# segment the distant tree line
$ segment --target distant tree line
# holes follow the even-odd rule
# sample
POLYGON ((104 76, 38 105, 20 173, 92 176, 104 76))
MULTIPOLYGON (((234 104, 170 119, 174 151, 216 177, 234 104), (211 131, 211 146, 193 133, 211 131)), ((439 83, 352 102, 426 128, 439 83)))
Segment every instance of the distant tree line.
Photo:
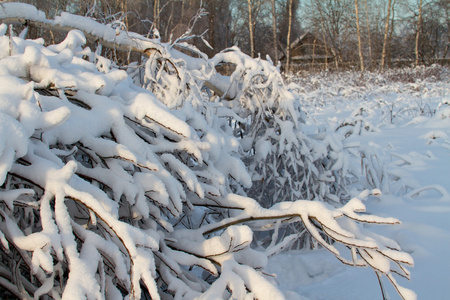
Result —
POLYGON ((63 10, 91 17, 106 23, 116 22, 118 26, 124 26, 129 30, 160 39, 164 42, 173 41, 183 35, 191 27, 193 36, 198 36, 189 40, 210 56, 225 48, 236 45, 246 53, 254 57, 260 56, 264 58, 268 55, 275 61, 281 61, 283 68, 348 69, 346 68, 376 69, 415 64, 449 63, 450 53, 450 1, 446 0, 47 0, 23 0, 46 12, 49 18, 63 10), (205 44, 200 37, 207 41, 205 44))

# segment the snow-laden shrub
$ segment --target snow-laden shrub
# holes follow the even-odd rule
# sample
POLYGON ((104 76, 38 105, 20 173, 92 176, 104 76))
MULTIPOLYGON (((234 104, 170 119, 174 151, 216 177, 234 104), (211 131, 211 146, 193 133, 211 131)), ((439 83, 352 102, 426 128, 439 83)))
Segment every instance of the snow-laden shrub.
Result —
POLYGON ((229 49, 215 56, 212 60, 216 66, 225 63, 234 65, 235 69, 230 77, 231 87, 236 100, 229 102, 229 106, 238 117, 233 120, 235 137, 240 138, 243 151, 243 160, 252 176, 252 187, 246 190, 248 196, 258 200, 264 207, 269 207, 278 202, 300 199, 312 199, 320 201, 332 201, 339 202, 340 191, 344 188, 338 184, 343 175, 337 173, 343 168, 340 161, 343 157, 335 154, 339 152, 339 145, 333 143, 329 136, 323 137, 321 141, 305 134, 302 127, 305 118, 300 106, 301 99, 296 91, 297 85, 286 85, 278 69, 271 62, 260 59, 254 60, 242 53, 237 49, 229 49))
MULTIPOLYGON (((164 53, 154 50, 146 61, 141 81, 145 87, 157 95, 159 99, 172 108, 182 111, 187 107, 191 107, 203 114, 212 127, 227 131, 239 140, 241 147, 240 155, 252 178, 252 186, 233 184, 233 191, 251 197, 267 208, 279 202, 303 199, 329 202, 339 204, 346 195, 346 184, 349 174, 346 169, 347 159, 341 141, 328 131, 313 135, 306 135, 303 131, 304 116, 300 106, 299 86, 293 84, 286 86, 278 68, 269 60, 253 59, 234 47, 223 51, 210 59, 193 47, 186 44, 175 43, 164 53), (221 92, 202 94, 197 85, 206 79, 223 88, 221 92), (173 57, 169 54, 174 47, 181 48, 200 58, 196 59, 184 56, 182 61, 173 57), (186 62, 192 61, 196 64, 203 63, 204 70, 193 72, 186 72, 186 62), (214 71, 224 66, 232 70, 231 75, 223 76, 214 71)), ((310 242, 308 234, 298 236, 299 240, 293 240, 290 246, 303 247, 310 242)), ((281 236, 295 232, 304 232, 304 227, 300 224, 289 226, 281 236)), ((266 234, 257 235, 258 242, 268 245, 272 238, 266 234)), ((172 56, 181 56, 177 51, 172 56)))
MULTIPOLYGON (((230 110, 220 103, 202 104, 203 97, 201 73, 207 86, 217 87, 224 79, 206 67, 210 62, 194 65, 200 61, 178 58, 169 46, 140 36, 139 40, 153 45, 161 57, 153 68, 147 66, 147 80, 153 79, 160 91, 153 93, 135 84, 125 71, 117 69, 104 58, 84 47, 85 35, 79 30, 71 30, 62 43, 45 47, 42 40, 26 40, 22 37, 5 36, 6 26, 0 25, 0 235, 0 286, 20 299, 32 297, 110 299, 150 297, 154 299, 206 299, 229 298, 282 299, 283 295, 263 272, 268 256, 278 251, 302 234, 298 232, 278 238, 278 231, 289 224, 300 222, 316 243, 327 249, 344 263, 356 266, 368 266, 389 279, 404 298, 414 299, 414 293, 399 286, 392 275, 410 276, 405 266, 413 263, 409 255, 401 251, 397 243, 367 231, 360 223, 396 224, 397 220, 364 214, 363 198, 379 194, 378 190, 363 193, 338 208, 319 201, 286 201, 264 208, 254 199, 234 193, 238 185, 249 187, 251 178, 238 154, 239 141, 229 131, 236 125, 228 119, 220 120, 230 110), (273 241, 265 251, 252 249, 253 232, 274 230, 273 241), (338 251, 335 243, 342 243, 348 250, 347 255, 338 251), (170 98, 175 101, 169 104, 175 111, 164 105, 170 98)), ((21 17, 50 26, 70 26, 101 35, 108 42, 127 43, 126 37, 138 38, 137 34, 117 32, 111 36, 108 27, 67 14, 55 21, 48 20, 30 6, 3 4, 1 18, 21 17)), ((235 94, 253 92, 252 84, 264 92, 264 83, 251 80, 246 88, 236 87, 235 94)), ((296 106, 286 106, 284 117, 295 123, 296 106)), ((289 90, 279 81, 277 92, 289 95, 289 90)), ((246 58, 246 62, 265 66, 265 62, 246 58)), ((223 91, 223 98, 231 96, 231 90, 223 91)), ((273 118, 276 125, 286 121, 273 118)))

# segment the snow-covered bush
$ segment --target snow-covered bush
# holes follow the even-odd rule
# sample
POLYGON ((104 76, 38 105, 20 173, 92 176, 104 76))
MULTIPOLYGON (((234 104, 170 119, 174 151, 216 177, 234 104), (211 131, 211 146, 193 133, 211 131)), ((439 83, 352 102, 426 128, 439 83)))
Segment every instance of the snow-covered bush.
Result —
POLYGON ((302 108, 316 117, 329 107, 335 107, 337 116, 332 120, 319 120, 319 126, 323 127, 325 122, 331 123, 327 130, 336 131, 335 137, 344 147, 344 153, 351 158, 346 161, 354 161, 353 157, 360 158, 359 166, 353 163, 349 163, 348 170, 357 177, 362 173, 366 178, 364 187, 381 189, 385 193, 389 193, 399 190, 405 191, 411 188, 394 170, 387 170, 377 157, 377 149, 368 145, 362 145, 359 141, 355 141, 354 137, 376 131, 385 126, 406 125, 416 118, 433 117, 440 108, 433 104, 434 100, 448 94, 448 80, 450 72, 448 68, 437 65, 428 67, 390 69, 383 72, 366 72, 362 73, 353 71, 340 72, 300 73, 295 76, 290 76, 287 80, 297 84, 302 88, 298 91, 302 99, 302 108), (352 101, 354 109, 350 115, 342 115, 337 107, 344 103, 351 105, 352 101))
MULTIPOLYGON (((304 115, 300 107, 300 98, 297 84, 286 85, 278 69, 270 60, 253 59, 234 47, 223 51, 210 59, 192 46, 184 43, 174 43, 164 54, 160 51, 152 51, 151 56, 145 61, 144 76, 137 81, 157 95, 159 99, 169 106, 180 111, 193 108, 204 116, 211 127, 228 132, 240 141, 240 156, 251 176, 252 185, 233 184, 233 192, 251 197, 267 208, 279 202, 303 199, 329 202, 339 204, 342 199, 348 200, 345 189, 348 175, 346 168, 347 161, 341 142, 329 131, 307 136, 303 131, 304 115), (202 94, 197 86, 206 80, 222 88, 219 92, 202 94), (189 51, 200 59, 184 56, 178 52, 171 51, 174 47, 189 51), (233 71, 230 76, 222 76, 214 70, 226 66, 233 71), (192 72, 186 72, 187 67, 203 64, 203 70, 192 72)), ((310 243, 309 234, 299 235, 299 240, 293 240, 290 246, 303 247, 310 243)), ((281 235, 305 231, 301 224, 286 227, 281 235)), ((271 235, 262 234, 257 236, 258 242, 268 245, 271 241, 271 235)))
POLYGON ((243 151, 243 159, 252 176, 252 187, 246 190, 248 196, 258 200, 264 207, 269 207, 278 202, 300 199, 312 199, 320 201, 334 201, 339 203, 340 192, 344 188, 340 185, 342 174, 337 174, 343 168, 339 160, 344 158, 336 154, 340 150, 338 145, 334 145, 328 134, 321 141, 305 134, 302 127, 305 118, 300 106, 300 98, 296 90, 296 85, 286 85, 278 69, 268 60, 258 59, 254 60, 242 53, 237 49, 229 49, 215 56, 212 60, 216 66, 225 63, 234 65, 235 69, 230 77, 231 85, 236 101, 230 101, 228 105, 239 118, 234 118, 233 123, 235 128, 234 135, 240 139, 243 151))
MULTIPOLYGON (((241 75, 260 72, 234 84, 232 79, 216 73, 213 67, 223 56, 243 57, 237 50, 230 50, 213 59, 188 57, 171 46, 69 14, 50 20, 31 6, 6 2, 0 11, 0 18, 33 22, 56 28, 73 28, 62 43, 45 47, 43 39, 30 40, 5 34, 8 26, 0 25, 0 249, 0 287, 19 298, 32 297, 110 299, 150 297, 154 299, 215 299, 219 298, 250 299, 282 299, 283 295, 263 271, 268 256, 279 251, 304 233, 299 231, 279 238, 278 231, 290 224, 300 223, 316 244, 324 247, 344 263, 356 266, 368 266, 389 279, 404 298, 414 299, 414 293, 399 286, 392 275, 410 276, 405 266, 414 262, 394 241, 368 232, 360 223, 396 224, 398 220, 364 214, 363 198, 379 195, 379 191, 365 192, 342 205, 334 207, 324 202, 301 200, 301 194, 296 195, 295 201, 282 201, 264 208, 255 199, 234 193, 240 188, 249 188, 253 181, 239 155, 240 142, 232 133, 240 119, 245 127, 256 120, 266 120, 262 131, 244 129, 247 138, 240 141, 254 148, 250 171, 258 172, 257 156, 268 147, 257 143, 278 143, 275 152, 285 156, 284 168, 288 171, 297 155, 312 155, 302 148, 307 139, 290 124, 297 126, 299 111, 291 92, 268 62, 245 58, 241 75), (85 46, 85 35, 100 37, 105 45, 129 46, 148 55, 142 88, 125 72, 85 46), (265 250, 252 248, 253 232, 274 230, 272 242, 265 250), (249 113, 247 121, 227 105, 239 105, 249 113), (272 94, 265 104, 258 106, 252 103, 272 94), (223 103, 216 95, 241 100, 223 103), (336 242, 345 245, 348 253, 339 253, 336 242), (274 71, 272 76, 263 70, 274 71)), ((313 174, 316 167, 302 166, 313 174)))

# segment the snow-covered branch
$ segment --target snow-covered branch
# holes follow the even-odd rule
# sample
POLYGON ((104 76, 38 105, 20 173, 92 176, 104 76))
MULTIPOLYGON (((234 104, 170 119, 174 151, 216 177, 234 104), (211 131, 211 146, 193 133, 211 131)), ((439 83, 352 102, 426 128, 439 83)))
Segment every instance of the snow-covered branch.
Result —
MULTIPOLYGON (((189 56, 179 51, 167 44, 163 44, 157 39, 150 39, 142 35, 132 32, 127 31, 122 28, 114 28, 109 24, 101 24, 90 18, 79 16, 64 12, 59 16, 54 19, 47 19, 44 12, 37 10, 34 6, 20 3, 3 3, 0 12, 0 21, 6 24, 21 24, 34 27, 65 32, 75 29, 80 30, 89 41, 96 42, 108 48, 125 52, 136 52, 146 56, 150 56, 156 52, 160 53, 165 53, 170 52, 173 58, 182 58, 189 61, 190 68, 195 68, 200 71, 204 70, 210 73, 213 67, 208 61, 203 58, 198 58, 189 56)), ((235 94, 227 92, 231 83, 228 78, 216 73, 211 73, 214 75, 209 78, 205 78, 204 86, 212 90, 220 96, 230 100, 235 98, 235 94)))

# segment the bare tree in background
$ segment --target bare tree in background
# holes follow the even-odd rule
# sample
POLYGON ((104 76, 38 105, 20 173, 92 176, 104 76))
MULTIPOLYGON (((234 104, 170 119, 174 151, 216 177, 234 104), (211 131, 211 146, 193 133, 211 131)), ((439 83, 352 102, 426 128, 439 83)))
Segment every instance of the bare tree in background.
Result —
POLYGON ((365 9, 366 21, 367 31, 368 37, 368 41, 369 59, 369 68, 372 64, 372 48, 371 37, 371 33, 369 17, 367 2, 367 0, 364 0, 365 9))
POLYGON ((442 56, 443 59, 447 58, 447 56, 450 50, 450 2, 447 0, 442 0, 437 4, 440 5, 442 8, 442 10, 446 20, 446 29, 447 33, 446 38, 446 44, 445 49, 442 56))
POLYGON ((291 56, 290 58, 291 50, 291 37, 292 19, 292 4, 293 0, 289 0, 289 14, 288 29, 287 38, 286 57, 286 72, 290 72, 290 62, 291 56))
POLYGON ((384 37, 383 48, 381 57, 380 68, 382 70, 384 70, 385 64, 386 52, 388 40, 389 33, 390 17, 391 10, 392 0, 389 0, 388 3, 386 21, 385 26, 384 37))
MULTIPOLYGON (((448 1, 440 1, 428 2, 429 1, 423 3, 421 19, 422 17, 421 30, 419 41, 419 59, 428 64, 434 63, 446 58, 448 53, 448 48, 450 44, 449 33, 449 24, 450 26, 449 15, 450 5, 448 1)), ((416 36, 416 31, 414 35, 416 36)))
POLYGON ((356 33, 355 29, 354 12, 354 0, 314 0, 314 8, 317 12, 317 16, 319 19, 319 23, 322 28, 327 39, 328 50, 333 54, 335 67, 338 70, 344 61, 345 60, 352 60, 358 57, 354 55, 358 52, 355 40, 356 33))
POLYGON ((359 56, 360 60, 360 64, 361 72, 365 71, 364 70, 364 60, 362 50, 361 35, 360 30, 359 17, 359 13, 358 0, 355 0, 355 6, 356 24, 357 30, 358 44, 359 56))
MULTIPOLYGON (((314 26, 314 39, 313 43, 312 60, 312 67, 313 69, 315 64, 316 48, 317 44, 318 30, 318 26, 314 26)), ((315 15, 315 11, 313 11, 313 20, 317 19, 316 18, 315 15)), ((325 59, 326 61, 326 58, 325 59)))
MULTIPOLYGON (((301 8, 298 0, 117 0, 49 0, 45 1, 29 0, 20 1, 34 4, 49 16, 53 17, 63 10, 75 14, 88 16, 102 23, 112 23, 124 25, 129 31, 137 32, 150 37, 158 37, 164 42, 174 41, 192 27, 192 20, 201 8, 205 12, 193 27, 191 33, 197 37, 201 35, 214 49, 209 49, 202 39, 196 38, 188 40, 209 57, 232 45, 236 45, 246 53, 254 57, 260 54, 262 58, 269 54, 275 61, 283 60, 283 66, 293 68, 293 57, 298 58, 297 49, 291 49, 294 40, 307 32, 314 36, 309 43, 311 48, 308 59, 302 60, 309 66, 317 67, 317 63, 322 63, 326 70, 332 62, 332 69, 347 68, 357 66, 362 70, 373 68, 377 64, 383 69, 392 65, 446 63, 450 52, 450 0, 419 1, 403 0, 303 0, 301 8), (289 61, 284 61, 289 54, 289 61)), ((47 41, 58 42, 63 38, 59 33, 37 28, 29 28, 29 37, 34 38, 49 34, 47 41)))
POLYGON ((154 0, 153 17, 154 15, 154 26, 157 28, 159 28, 160 9, 160 1, 158 0, 154 0))
POLYGON ((254 57, 255 52, 254 45, 254 25, 252 17, 252 5, 251 0, 248 0, 248 26, 249 30, 250 46, 250 56, 253 57, 254 57))
MULTIPOLYGON (((320 10, 316 10, 320 13, 319 14, 317 21, 315 21, 316 25, 318 23, 320 23, 321 30, 323 42, 324 42, 325 54, 325 60, 324 69, 327 70, 328 70, 328 61, 329 51, 327 37, 326 28, 324 22, 323 15, 321 12, 320 7, 319 0, 315 0, 315 2, 316 6, 314 7, 313 12, 315 12, 317 7, 320 10)), ((315 13, 312 15, 316 15, 315 13)))
POLYGON ((386 54, 388 66, 390 68, 392 65, 392 40, 394 36, 394 23, 396 22, 395 15, 395 7, 397 3, 397 0, 393 0, 391 10, 391 17, 390 26, 387 44, 387 54, 386 54))
POLYGON ((417 25, 417 31, 415 45, 415 57, 416 55, 415 65, 418 66, 419 62, 419 43, 421 27, 422 19, 422 0, 420 0, 419 3, 419 13, 417 25))
POLYGON ((276 16, 277 14, 276 9, 275 0, 271 0, 272 16, 272 30, 273 38, 274 58, 276 63, 278 60, 278 51, 277 32, 277 20, 276 16))
MULTIPOLYGON (((118 3, 119 11, 124 12, 128 12, 128 9, 127 0, 118 0, 118 3)), ((124 22, 127 28, 128 28, 129 24, 128 19, 125 14, 124 18, 124 22)))

